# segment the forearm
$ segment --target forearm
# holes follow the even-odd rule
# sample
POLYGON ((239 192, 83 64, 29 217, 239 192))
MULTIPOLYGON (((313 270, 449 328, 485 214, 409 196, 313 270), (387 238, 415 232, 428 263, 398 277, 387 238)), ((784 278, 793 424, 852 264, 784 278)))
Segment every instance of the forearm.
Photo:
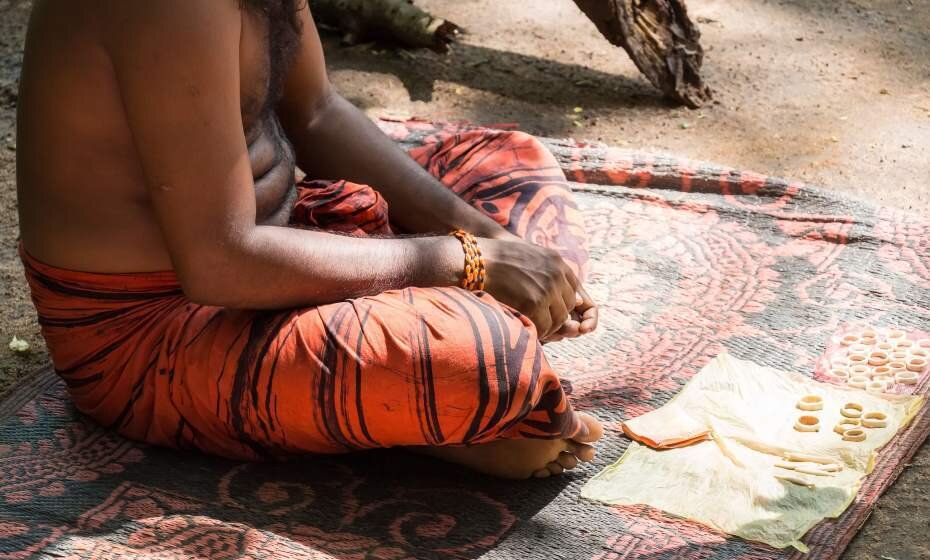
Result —
POLYGON ((389 238, 355 238, 320 232, 273 226, 257 226, 239 240, 228 244, 226 248, 212 250, 196 258, 182 275, 182 284, 187 295, 199 303, 238 308, 273 309, 310 305, 320 305, 407 287, 451 286, 459 283, 462 272, 461 246, 456 239, 449 237, 389 238))
POLYGON ((315 114, 312 122, 297 130, 287 131, 294 141, 299 166, 313 178, 342 179, 370 185, 381 193, 388 203, 392 222, 412 233, 445 232, 459 228, 465 229, 481 237, 498 237, 506 234, 506 230, 462 200, 425 171, 382 132, 364 114, 338 94, 333 93, 315 114))

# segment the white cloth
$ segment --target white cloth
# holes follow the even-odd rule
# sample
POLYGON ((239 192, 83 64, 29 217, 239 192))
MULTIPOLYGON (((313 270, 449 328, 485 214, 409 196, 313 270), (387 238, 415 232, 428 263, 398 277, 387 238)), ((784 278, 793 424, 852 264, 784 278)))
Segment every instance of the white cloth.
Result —
POLYGON ((620 460, 600 473, 581 490, 584 498, 617 505, 644 504, 709 525, 722 531, 780 548, 792 546, 804 551, 800 538, 822 518, 838 516, 853 500, 864 476, 872 469, 876 452, 916 415, 923 402, 923 397, 899 395, 874 395, 858 390, 816 382, 799 374, 781 372, 722 354, 701 370, 673 400, 660 409, 624 423, 624 431, 633 438, 663 450, 632 443, 620 460), (866 411, 884 412, 888 417, 886 428, 868 429, 866 442, 846 442, 832 429, 841 418, 840 409, 848 402, 860 403, 866 411), (786 453, 799 453, 832 459, 844 468, 833 476, 802 475, 776 467, 786 453), (795 431, 795 420, 804 413, 820 417, 821 427, 817 433, 795 431), (796 409, 796 402, 805 395, 820 395, 824 400, 824 409, 813 413, 796 409), (814 485, 810 488, 775 478, 776 473, 803 479, 814 485))

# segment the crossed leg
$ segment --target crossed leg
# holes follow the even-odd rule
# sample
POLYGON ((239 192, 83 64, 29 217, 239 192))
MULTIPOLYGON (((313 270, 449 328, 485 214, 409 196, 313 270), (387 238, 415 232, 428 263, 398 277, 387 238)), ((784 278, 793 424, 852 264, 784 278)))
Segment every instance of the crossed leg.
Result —
MULTIPOLYGON (((409 288, 322 306, 273 311, 249 311, 198 305, 187 300, 171 272, 110 275, 66 271, 45 265, 23 255, 27 276, 57 369, 79 410, 130 438, 164 446, 194 449, 241 460, 306 453, 340 453, 383 447, 408 447, 494 475, 516 478, 556 474, 592 456, 591 442, 601 436, 601 427, 592 417, 573 411, 559 379, 546 360, 531 321, 487 295, 454 288, 409 288)), ((438 139, 413 156, 450 188, 515 233, 559 250, 581 272, 586 258, 578 216, 563 178, 546 151, 527 135, 480 132, 438 139)), ((291 222, 298 225, 365 235, 390 233, 388 208, 372 188, 344 182, 302 184, 291 222)))
MULTIPOLYGON (((458 195, 514 233, 539 244, 558 249, 579 275, 584 276, 587 258, 582 224, 564 177, 551 155, 531 136, 517 132, 492 132, 484 130, 438 135, 410 153, 412 157, 458 195)), ((590 461, 595 454, 591 444, 602 436, 602 428, 595 418, 585 414, 577 414, 583 429, 571 439, 500 440, 468 447, 417 447, 413 450, 465 465, 483 472, 508 478, 545 477, 574 468, 579 461, 590 461)), ((344 182, 317 182, 305 183, 309 189, 295 207, 294 220, 298 225, 313 224, 356 235, 391 234, 386 204, 377 193, 365 186, 344 182)))

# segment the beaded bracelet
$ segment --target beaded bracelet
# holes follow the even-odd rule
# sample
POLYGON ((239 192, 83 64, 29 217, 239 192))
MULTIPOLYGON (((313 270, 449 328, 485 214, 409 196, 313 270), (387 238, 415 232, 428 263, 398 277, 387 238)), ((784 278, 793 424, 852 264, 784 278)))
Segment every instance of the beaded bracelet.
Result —
POLYGON ((472 291, 483 291, 486 278, 486 273, 485 262, 476 238, 470 233, 462 229, 458 229, 449 234, 455 237, 461 242, 465 255, 464 277, 461 286, 465 289, 472 291))

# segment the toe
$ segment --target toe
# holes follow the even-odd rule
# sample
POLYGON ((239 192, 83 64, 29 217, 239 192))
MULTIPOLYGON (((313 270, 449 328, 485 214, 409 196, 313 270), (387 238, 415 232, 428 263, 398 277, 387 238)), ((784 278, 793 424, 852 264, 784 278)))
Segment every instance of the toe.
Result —
POLYGON ((575 441, 583 443, 591 443, 600 439, 603 434, 603 427, 597 419, 591 415, 583 412, 578 412, 577 414, 581 422, 581 426, 576 434, 571 438, 575 441))
POLYGON ((555 462, 550 462, 547 466, 547 470, 553 475, 559 475, 563 473, 564 469, 560 463, 553 461, 555 462))
POLYGON ((557 459, 558 463, 566 470, 570 470, 576 468, 578 461, 576 457, 572 453, 568 452, 561 452, 557 459))
POLYGON ((569 449, 574 456, 581 462, 589 462, 593 460, 595 456, 595 450, 592 446, 584 444, 571 442, 569 449))
POLYGON ((552 474, 548 468, 543 468, 533 472, 533 477, 538 478, 546 478, 550 476, 552 474))

